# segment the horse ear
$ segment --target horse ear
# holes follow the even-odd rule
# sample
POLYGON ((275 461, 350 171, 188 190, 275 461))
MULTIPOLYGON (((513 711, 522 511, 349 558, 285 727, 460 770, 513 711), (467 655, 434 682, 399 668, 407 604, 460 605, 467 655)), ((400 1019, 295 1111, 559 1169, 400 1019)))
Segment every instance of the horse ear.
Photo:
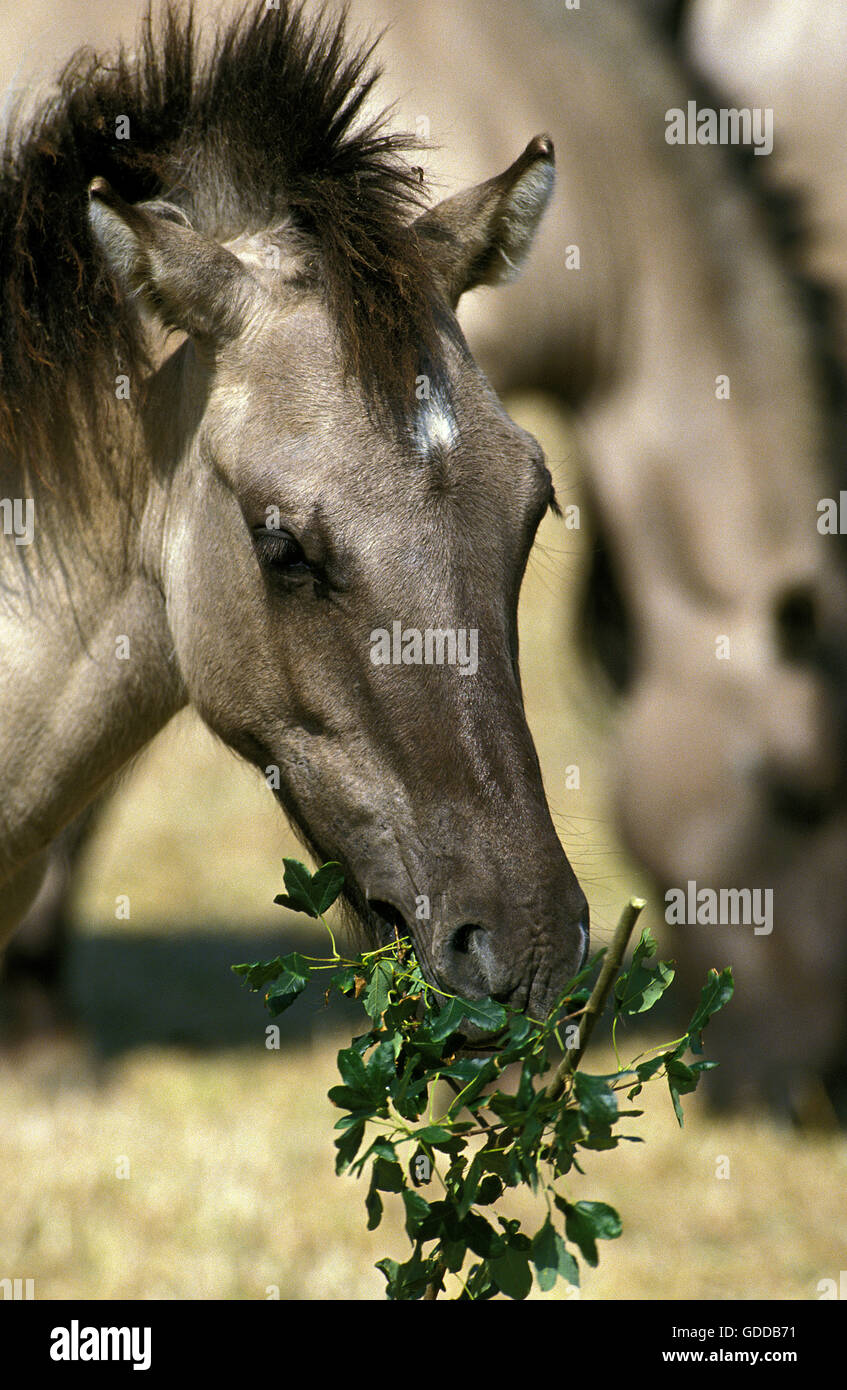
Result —
POLYGON ((236 336, 244 325, 257 287, 249 272, 235 256, 212 239, 192 229, 185 214, 174 205, 163 202, 131 205, 125 202, 103 178, 95 178, 89 186, 89 223, 117 282, 130 292, 140 292, 167 327, 179 329, 194 337, 222 341, 236 336))
POLYGON ((497 177, 452 196, 416 219, 414 226, 425 243, 455 307, 461 295, 479 285, 505 283, 518 278, 552 194, 555 178, 555 159, 553 143, 549 136, 541 135, 534 138, 513 165, 497 177))

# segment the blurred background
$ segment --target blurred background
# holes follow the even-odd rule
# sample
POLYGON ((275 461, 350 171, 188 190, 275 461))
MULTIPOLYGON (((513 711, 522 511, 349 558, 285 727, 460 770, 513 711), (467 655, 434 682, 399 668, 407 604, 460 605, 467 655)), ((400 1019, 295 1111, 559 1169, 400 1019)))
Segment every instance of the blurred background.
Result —
MULTIPOLYGON (((25 968, 7 983, 0 1006, 6 1044, 0 1058, 0 1276, 33 1277, 38 1298, 267 1298, 374 1298, 384 1284, 372 1262, 386 1254, 401 1258, 406 1240, 395 1212, 375 1234, 365 1231, 364 1185, 334 1176, 333 1111, 325 1093, 335 1080, 335 1054, 358 1026, 357 1011, 327 1009, 309 995, 283 1017, 281 1050, 267 1050, 262 1003, 242 990, 229 965, 305 945, 322 951, 322 936, 272 903, 282 886, 282 856, 302 853, 260 776, 221 746, 189 711, 177 717, 126 773, 94 817, 60 900, 68 933, 59 995, 25 968)), ((838 1277, 847 1249, 847 1140, 824 1101, 799 1133, 756 1102, 742 1112, 714 1115, 699 1096, 688 1101, 685 1131, 679 1132, 667 1094, 656 1087, 635 1127, 647 1142, 589 1158, 574 1195, 613 1203, 622 1214, 624 1238, 604 1248, 598 1270, 583 1270, 582 1298, 816 1298, 818 1280, 838 1277)), ((520 606, 521 664, 527 710, 556 827, 591 906, 594 945, 605 944, 626 898, 639 892, 649 899, 643 920, 671 952, 660 891, 618 842, 613 805, 616 700, 578 656, 578 607, 593 540, 589 526, 572 531, 548 515, 531 555, 520 606)), ((142 6, 132 0, 38 0, 24 8, 0 2, 0 90, 25 90, 49 77, 79 42, 106 48, 122 37, 130 43, 142 6)), ((572 419, 559 400, 524 389, 505 399, 512 416, 542 441, 561 504, 586 506, 583 469, 572 419)), ((591 1068, 600 1073, 611 1064, 599 1048, 591 1068)), ((515 133, 516 154, 534 129, 515 133)))

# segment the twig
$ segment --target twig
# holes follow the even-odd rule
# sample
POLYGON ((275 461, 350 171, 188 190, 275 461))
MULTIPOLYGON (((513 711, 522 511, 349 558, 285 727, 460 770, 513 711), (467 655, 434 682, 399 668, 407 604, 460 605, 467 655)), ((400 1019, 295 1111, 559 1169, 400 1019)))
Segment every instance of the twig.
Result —
POLYGON ((443 1279, 447 1269, 446 1263, 442 1260, 438 1260, 434 1277, 427 1287, 422 1299, 422 1301, 433 1301, 437 1300, 439 1291, 443 1286, 443 1279))
POLYGON ((576 1069, 586 1048, 595 1025, 603 1011, 610 988, 620 969, 629 940, 637 920, 645 905, 645 900, 632 897, 623 911, 611 943, 606 952, 598 979, 582 1014, 579 1026, 577 1046, 569 1050, 559 1067, 553 1080, 546 1089, 545 1094, 549 1099, 555 1099, 561 1094, 568 1078, 576 1069))

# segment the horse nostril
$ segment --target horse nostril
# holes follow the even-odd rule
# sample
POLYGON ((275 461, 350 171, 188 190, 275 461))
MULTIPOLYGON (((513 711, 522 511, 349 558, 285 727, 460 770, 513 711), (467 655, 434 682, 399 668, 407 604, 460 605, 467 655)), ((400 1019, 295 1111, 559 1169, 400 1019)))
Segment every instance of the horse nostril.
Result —
POLYGON ((455 929, 450 940, 450 947, 455 954, 467 955, 470 951, 473 934, 484 929, 479 924, 465 923, 455 929))
POLYGON ((453 930, 448 939, 449 964, 452 974, 452 989, 471 998, 487 996, 500 1003, 507 1003, 512 1000, 518 987, 511 978, 510 968, 492 949, 491 939, 485 927, 477 923, 464 923, 453 930))

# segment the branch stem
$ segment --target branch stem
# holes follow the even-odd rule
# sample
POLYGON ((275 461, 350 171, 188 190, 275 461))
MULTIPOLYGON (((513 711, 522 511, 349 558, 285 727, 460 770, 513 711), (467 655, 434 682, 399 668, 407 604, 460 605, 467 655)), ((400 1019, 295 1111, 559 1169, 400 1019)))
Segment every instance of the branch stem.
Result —
POLYGON ((555 1099, 562 1093, 568 1079, 576 1070, 586 1048, 594 1028, 605 1006, 606 1000, 614 980, 619 971, 633 930, 639 916, 645 905, 645 899, 631 898, 623 911, 611 943, 608 948, 597 980, 580 1019, 577 1045, 568 1051, 545 1093, 548 1098, 555 1099))

